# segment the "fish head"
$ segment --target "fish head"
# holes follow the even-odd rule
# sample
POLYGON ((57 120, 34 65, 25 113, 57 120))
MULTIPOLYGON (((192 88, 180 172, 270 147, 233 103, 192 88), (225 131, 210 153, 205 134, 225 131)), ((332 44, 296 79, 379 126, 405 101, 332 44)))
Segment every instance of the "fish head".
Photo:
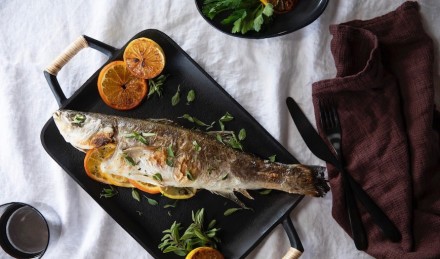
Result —
POLYGON ((67 110, 59 110, 53 113, 53 118, 55 123, 64 139, 78 149, 83 151, 102 146, 113 141, 113 136, 115 131, 111 121, 105 119, 98 114, 67 110))

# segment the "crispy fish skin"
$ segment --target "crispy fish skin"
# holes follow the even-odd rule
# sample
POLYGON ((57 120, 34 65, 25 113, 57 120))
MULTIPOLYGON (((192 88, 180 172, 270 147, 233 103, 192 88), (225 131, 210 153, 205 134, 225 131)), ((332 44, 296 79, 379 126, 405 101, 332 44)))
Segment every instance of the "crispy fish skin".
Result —
POLYGON ((163 120, 143 120, 67 110, 60 110, 53 113, 53 118, 62 136, 76 148, 83 151, 101 146, 111 142, 117 144, 116 151, 110 159, 102 163, 101 167, 106 172, 162 186, 189 187, 208 190, 235 200, 234 191, 240 192, 247 197, 251 197, 245 190, 260 189, 273 189, 291 193, 321 197, 329 190, 327 182, 323 176, 324 168, 317 166, 307 166, 299 164, 288 165, 275 162, 271 163, 250 154, 233 149, 221 143, 210 135, 202 132, 186 129, 174 123, 163 120), (142 136, 142 140, 133 136, 142 136))

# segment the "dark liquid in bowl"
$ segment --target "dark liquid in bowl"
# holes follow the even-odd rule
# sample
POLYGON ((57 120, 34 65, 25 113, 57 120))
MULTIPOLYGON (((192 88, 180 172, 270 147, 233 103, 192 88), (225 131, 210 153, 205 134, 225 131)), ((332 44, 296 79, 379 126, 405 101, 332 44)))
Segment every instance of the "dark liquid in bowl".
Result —
POLYGON ((49 231, 46 222, 40 213, 28 206, 24 206, 12 213, 6 224, 6 235, 9 242, 14 248, 21 252, 28 254, 37 254, 43 252, 47 245, 49 237, 49 231))

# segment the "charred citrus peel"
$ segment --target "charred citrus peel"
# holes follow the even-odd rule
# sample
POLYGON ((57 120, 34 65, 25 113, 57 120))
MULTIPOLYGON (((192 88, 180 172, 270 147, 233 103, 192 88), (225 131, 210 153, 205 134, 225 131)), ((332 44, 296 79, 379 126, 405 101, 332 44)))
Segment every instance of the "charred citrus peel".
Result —
POLYGON ((101 170, 100 166, 102 162, 108 158, 114 153, 116 145, 112 143, 96 148, 94 148, 88 151, 84 159, 84 167, 87 175, 91 178, 99 182, 112 185, 124 187, 132 187, 132 184, 128 180, 128 179, 124 177, 106 173, 101 170))
POLYGON ((109 106, 118 110, 129 110, 134 108, 139 105, 147 94, 148 86, 144 80, 133 75, 128 71, 126 64, 122 61, 114 61, 105 66, 100 72, 98 79, 98 91, 103 101, 109 106))
POLYGON ((217 250, 213 248, 209 247, 200 247, 193 249, 190 253, 189 252, 185 258, 186 259, 224 259, 224 256, 217 250))
POLYGON ((160 193, 160 187, 158 186, 143 182, 130 179, 129 178, 129 182, 136 188, 141 191, 152 194, 156 194, 160 193))
POLYGON ((123 55, 124 62, 125 62, 129 71, 135 76, 139 78, 148 79, 154 78, 160 74, 164 68, 165 64, 165 56, 163 51, 161 47, 154 41, 148 38, 139 38, 130 42, 126 48, 123 55))

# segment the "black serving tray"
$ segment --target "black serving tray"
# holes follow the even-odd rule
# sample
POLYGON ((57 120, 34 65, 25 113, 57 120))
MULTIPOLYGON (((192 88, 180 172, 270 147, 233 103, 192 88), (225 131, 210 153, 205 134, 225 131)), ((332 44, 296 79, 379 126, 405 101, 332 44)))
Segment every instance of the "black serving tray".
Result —
MULTIPOLYGON (((164 230, 169 228, 174 221, 181 222, 184 227, 191 223, 191 211, 205 208, 206 220, 216 219, 221 230, 218 235, 222 241, 218 249, 228 258, 242 258, 249 254, 266 235, 278 224, 283 224, 292 245, 302 251, 302 247, 289 216, 290 211, 300 202, 302 196, 273 191, 267 195, 262 195, 256 191, 250 191, 256 200, 249 200, 242 196, 239 198, 254 210, 241 210, 229 216, 224 216, 224 211, 237 205, 226 199, 203 190, 191 199, 178 201, 175 208, 163 208, 167 204, 173 204, 174 201, 160 195, 141 194, 156 200, 160 204, 151 206, 143 196, 141 202, 133 200, 130 188, 118 188, 119 195, 109 198, 100 198, 100 194, 105 185, 92 180, 86 176, 83 166, 84 153, 77 150, 63 139, 51 117, 42 129, 41 140, 46 151, 97 203, 155 258, 182 258, 170 253, 164 254, 157 248, 164 230)), ((128 111, 119 111, 109 108, 101 99, 97 90, 97 80, 100 69, 95 72, 68 100, 64 95, 54 74, 44 71, 45 76, 61 108, 138 118, 164 118, 173 120, 191 129, 194 125, 177 117, 187 113, 206 122, 216 121, 228 111, 236 119, 226 124, 227 129, 237 131, 244 127, 247 131, 247 136, 243 144, 245 151, 253 153, 263 158, 276 154, 277 161, 288 163, 297 163, 296 159, 290 154, 245 110, 167 35, 157 30, 149 29, 139 33, 130 40, 141 37, 151 38, 163 48, 166 56, 166 64, 163 74, 170 74, 165 84, 162 98, 155 96, 151 97, 134 110, 128 111), (171 98, 181 84, 181 102, 176 106, 171 106, 171 98), (186 94, 190 89, 194 89, 197 97, 194 103, 186 106, 186 94)), ((123 52, 128 42, 120 50, 83 35, 88 42, 88 46, 104 53, 109 57, 108 63, 115 60, 122 60, 123 52)), ((219 129, 217 124, 213 129, 219 129)))

